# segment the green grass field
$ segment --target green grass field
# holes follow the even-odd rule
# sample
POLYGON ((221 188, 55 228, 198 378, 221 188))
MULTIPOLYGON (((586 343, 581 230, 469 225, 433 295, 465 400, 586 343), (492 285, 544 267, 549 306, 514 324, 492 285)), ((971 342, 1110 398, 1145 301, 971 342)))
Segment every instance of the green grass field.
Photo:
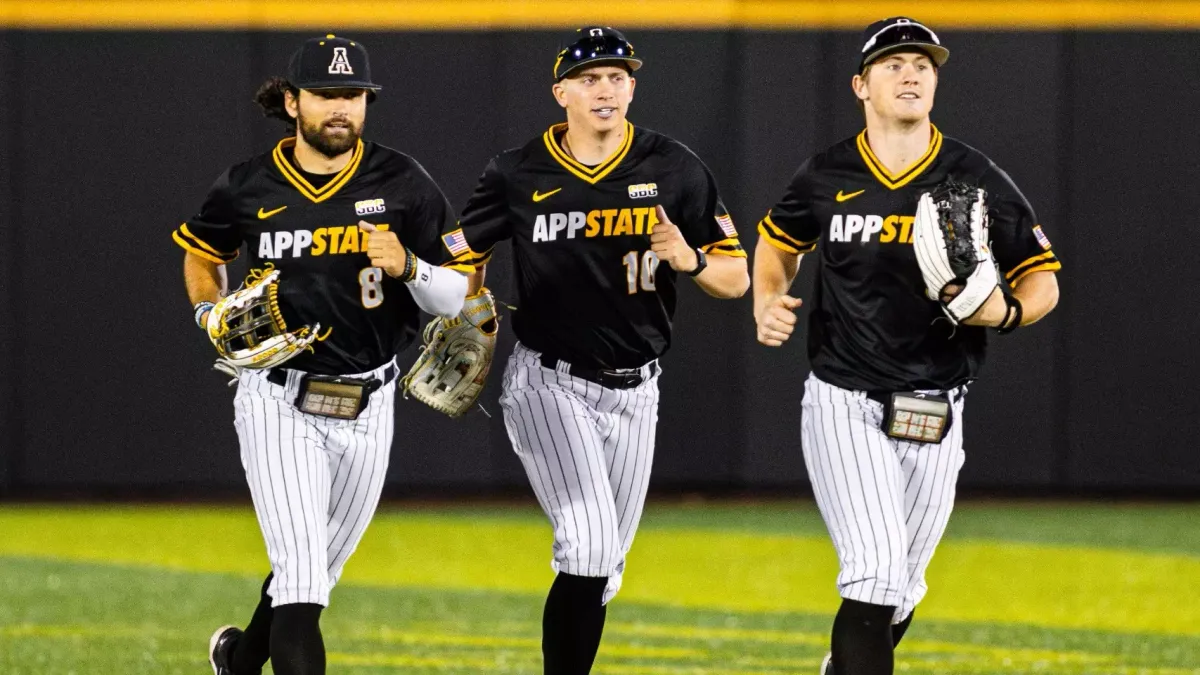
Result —
MULTIPOLYGON (((958 508, 929 573, 931 590, 898 654, 898 673, 1047 673, 1071 675, 1200 675, 1200 505, 1143 505, 966 503, 958 508)), ((265 567, 265 553, 251 510, 247 507, 53 507, 0 505, 0 675, 209 674, 205 652, 210 631, 222 623, 244 623, 253 607, 265 567)), ((836 609, 836 562, 816 510, 808 504, 651 504, 631 554, 623 589, 611 606, 596 673, 643 675, 743 675, 814 674, 827 646, 830 617, 836 609)), ((540 611, 551 578, 549 529, 536 509, 507 506, 441 507, 385 506, 347 569, 323 621, 331 673, 540 673, 540 611)))

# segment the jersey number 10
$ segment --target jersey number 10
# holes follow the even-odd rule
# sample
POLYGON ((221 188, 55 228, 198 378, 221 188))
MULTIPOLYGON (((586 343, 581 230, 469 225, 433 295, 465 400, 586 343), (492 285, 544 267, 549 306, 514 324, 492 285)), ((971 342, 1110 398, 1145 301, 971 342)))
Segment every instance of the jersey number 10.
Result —
POLYGON ((641 290, 652 292, 656 290, 655 275, 659 263, 659 259, 653 250, 646 250, 639 255, 639 251, 629 251, 623 258, 623 263, 626 268, 627 288, 629 294, 637 293, 640 285, 641 290))

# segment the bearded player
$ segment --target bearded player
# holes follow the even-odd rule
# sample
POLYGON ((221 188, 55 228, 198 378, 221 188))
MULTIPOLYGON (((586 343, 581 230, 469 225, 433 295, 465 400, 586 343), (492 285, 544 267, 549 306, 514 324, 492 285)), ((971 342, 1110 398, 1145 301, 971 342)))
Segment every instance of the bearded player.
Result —
POLYGON ((360 541, 376 509, 385 478, 393 434, 395 389, 399 373, 394 357, 414 338, 421 310, 444 317, 458 316, 467 284, 466 276, 425 262, 440 257, 439 234, 454 221, 453 210, 429 175, 411 157, 361 138, 368 105, 380 87, 372 82, 367 53, 361 42, 329 36, 307 40, 292 57, 287 78, 272 78, 257 94, 266 115, 295 126, 295 134, 280 141, 273 151, 232 166, 216 181, 198 214, 176 229, 172 238, 185 249, 184 276, 197 323, 219 347, 221 369, 238 378, 234 409, 242 461, 271 567, 254 614, 244 631, 231 626, 218 629, 209 643, 209 659, 216 675, 258 675, 269 658, 276 675, 323 675, 326 657, 318 620, 346 563, 360 541), (248 285, 226 298, 224 265, 236 258, 244 243, 252 260, 248 285), (280 339, 297 348, 282 365, 274 352, 280 339), (239 297, 257 293, 252 313, 242 312, 239 297))

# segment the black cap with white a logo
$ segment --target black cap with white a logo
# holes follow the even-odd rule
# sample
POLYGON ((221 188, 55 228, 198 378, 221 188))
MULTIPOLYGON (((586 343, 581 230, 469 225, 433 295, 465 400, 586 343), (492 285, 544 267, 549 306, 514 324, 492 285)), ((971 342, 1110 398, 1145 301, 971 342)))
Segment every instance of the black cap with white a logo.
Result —
POLYGON ((937 35, 929 28, 912 19, 905 17, 891 17, 871 24, 866 28, 859 67, 860 73, 872 62, 888 54, 898 51, 918 50, 927 53, 937 66, 941 66, 949 59, 949 50, 942 45, 937 35))
POLYGON ((298 89, 324 89, 351 88, 366 89, 373 93, 383 88, 372 82, 367 51, 362 43, 330 34, 322 38, 313 38, 306 41, 291 57, 288 72, 288 81, 298 89))

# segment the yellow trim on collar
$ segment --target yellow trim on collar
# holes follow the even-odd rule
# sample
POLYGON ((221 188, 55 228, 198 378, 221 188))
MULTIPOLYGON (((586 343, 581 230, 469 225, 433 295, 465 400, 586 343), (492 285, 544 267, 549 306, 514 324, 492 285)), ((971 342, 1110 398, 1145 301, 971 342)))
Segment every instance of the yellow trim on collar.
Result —
POLYGON ((939 153, 943 143, 943 136, 936 126, 931 124, 932 133, 929 145, 924 155, 906 169, 897 174, 891 173, 875 155, 868 142, 866 128, 859 134, 856 140, 856 144, 864 163, 879 182, 889 189, 894 190, 906 185, 924 172, 932 163, 939 153))
POLYGON ((364 155, 364 145, 361 138, 357 143, 350 161, 326 185, 319 189, 312 186, 292 164, 283 153, 284 148, 293 147, 296 142, 295 137, 289 137, 281 140, 274 149, 272 156, 276 167, 288 182, 312 202, 319 203, 328 199, 338 192, 353 177, 364 155))
POLYGON ((559 144, 556 135, 565 131, 567 127, 566 123, 559 123, 551 126, 543 135, 543 139, 549 153, 562 167, 577 177, 591 184, 595 184, 607 176, 618 166, 628 153, 632 143, 634 132, 634 126, 626 119, 625 136, 622 143, 614 153, 600 164, 595 167, 588 167, 578 162, 563 150, 559 144))

